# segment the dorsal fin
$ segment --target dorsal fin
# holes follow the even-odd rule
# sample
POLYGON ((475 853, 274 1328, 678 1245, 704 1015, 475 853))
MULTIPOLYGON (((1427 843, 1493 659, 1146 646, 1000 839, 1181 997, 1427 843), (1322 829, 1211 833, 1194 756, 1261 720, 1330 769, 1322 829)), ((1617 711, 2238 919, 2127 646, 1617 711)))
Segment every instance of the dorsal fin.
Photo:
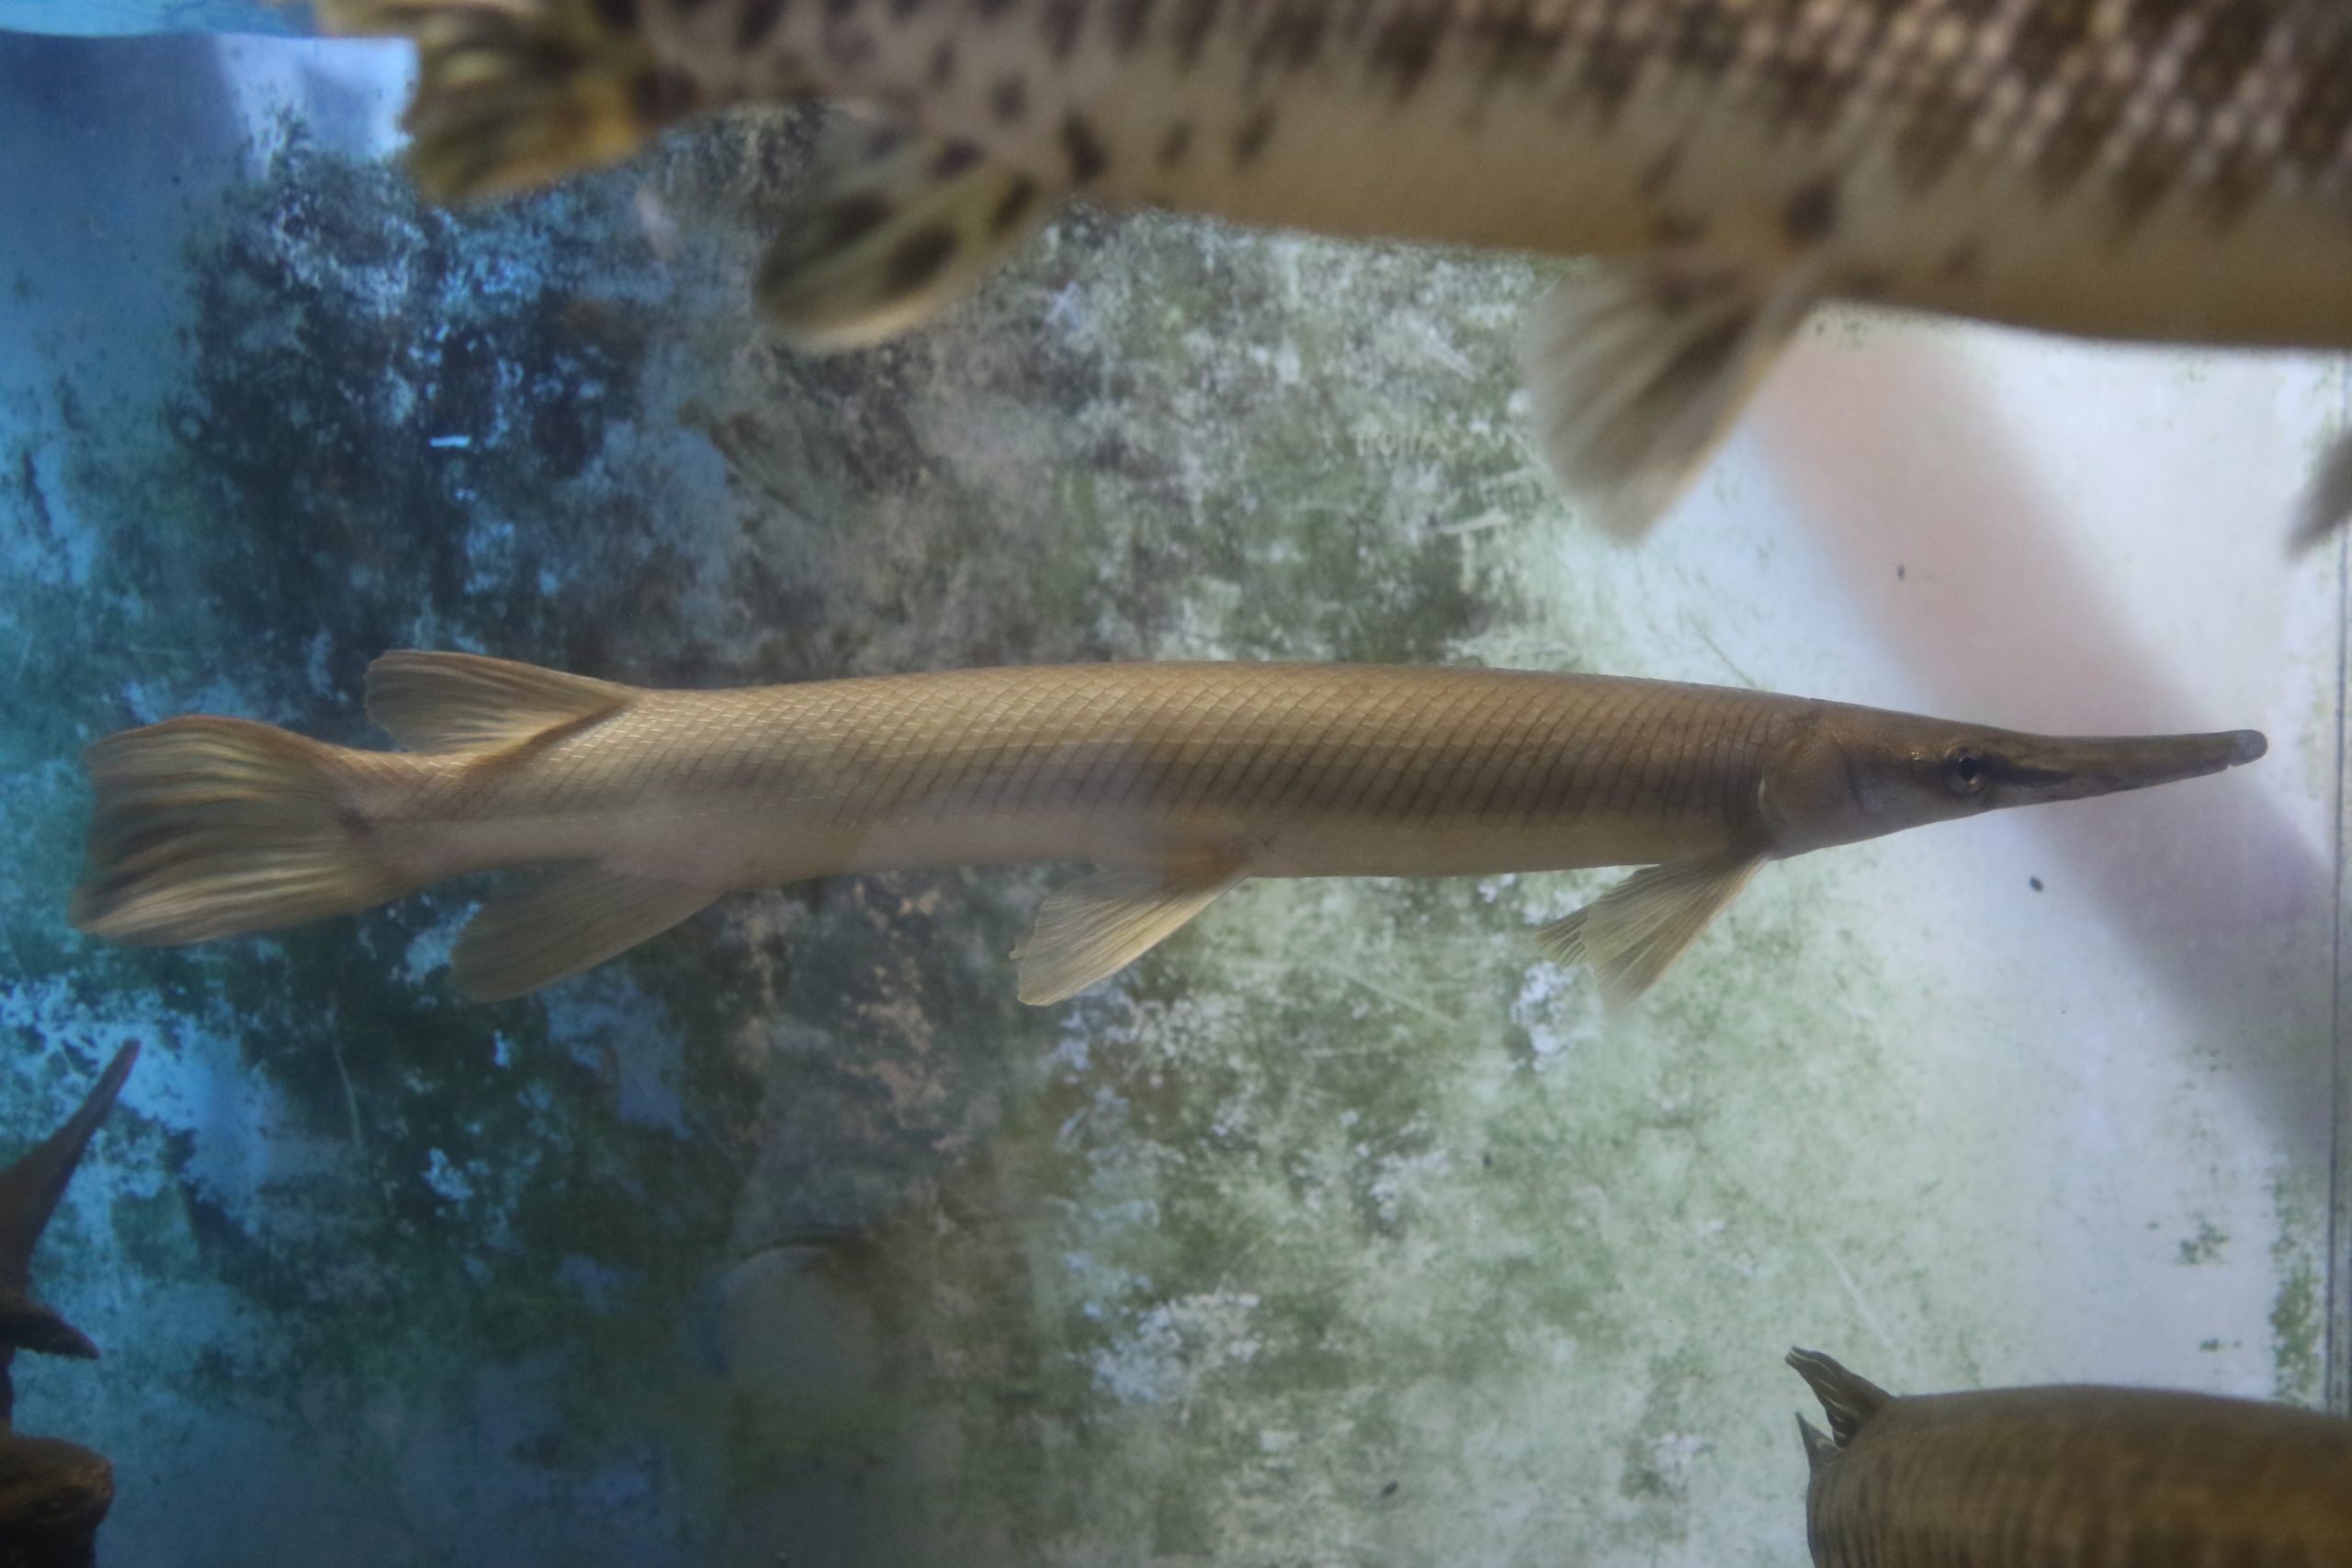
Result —
POLYGON ((1847 1447, 1867 1421, 1889 1403, 1893 1395, 1847 1369, 1826 1354, 1793 1348, 1784 1359, 1803 1377, 1822 1404, 1838 1448, 1847 1447))
POLYGON ((367 672, 366 711, 404 748, 415 751, 497 750, 528 740, 560 726, 574 726, 604 717, 629 705, 639 694, 631 687, 484 656, 455 652, 397 650, 376 659, 367 672))

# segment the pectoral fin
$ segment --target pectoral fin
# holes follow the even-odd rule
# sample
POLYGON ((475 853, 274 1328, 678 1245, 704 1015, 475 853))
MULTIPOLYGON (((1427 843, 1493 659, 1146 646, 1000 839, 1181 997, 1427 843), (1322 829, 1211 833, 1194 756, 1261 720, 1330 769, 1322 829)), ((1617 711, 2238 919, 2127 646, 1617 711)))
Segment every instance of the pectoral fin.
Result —
POLYGON ((969 292, 1046 219, 1056 196, 1029 174, 989 161, 968 142, 886 132, 872 139, 863 153, 845 161, 805 220, 794 224, 771 248, 760 266, 756 289, 764 312, 795 347, 826 352, 871 344, 899 333, 969 292))
POLYGON ((2352 432, 2337 437, 2323 456, 2306 492, 2290 547, 2298 552, 2317 545, 2352 518, 2352 432))
POLYGON ((460 933, 450 958, 453 976, 458 989, 472 1000, 493 1001, 519 996, 598 964, 679 923, 712 901, 714 891, 586 863, 559 867, 534 875, 488 900, 460 933))
POLYGON ((1605 1001, 1612 1006, 1630 1002, 1643 994, 1745 886, 1763 862, 1758 857, 1726 857, 1710 861, 1651 866, 1633 874, 1593 903, 1540 929, 1536 938, 1545 955, 1563 964, 1589 964, 1594 969, 1605 1001))
POLYGON ((1805 281, 1782 270, 1702 255, 1679 254, 1596 265, 1560 281, 1540 309, 1531 334, 1526 372, 1537 441, 1546 461, 1570 495, 1605 530, 1625 541, 1638 537, 1658 519, 1703 466, 1815 300, 1805 281))
POLYGON ((1170 934, 1248 874, 1238 862, 1222 862, 1179 874, 1118 869, 1100 870, 1048 895, 1041 904, 1029 938, 1012 955, 1019 961, 1018 995, 1023 1003, 1041 1006, 1058 1002, 1119 971, 1170 934))

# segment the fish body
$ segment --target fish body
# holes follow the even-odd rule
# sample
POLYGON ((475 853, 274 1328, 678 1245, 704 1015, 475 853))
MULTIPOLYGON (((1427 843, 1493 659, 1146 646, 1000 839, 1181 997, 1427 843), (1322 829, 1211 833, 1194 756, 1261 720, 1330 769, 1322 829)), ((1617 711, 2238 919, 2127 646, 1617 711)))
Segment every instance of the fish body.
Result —
POLYGON ((1668 504, 1813 306, 1835 299, 1871 301, 2069 333, 2180 343, 2352 348, 2352 9, 2335 0, 327 0, 335 25, 413 34, 423 48, 413 163, 428 192, 457 197, 535 184, 570 166, 611 161, 675 118, 730 105, 826 99, 863 107, 882 126, 763 265, 761 295, 786 333, 815 347, 869 342, 899 331, 972 286, 1064 196, 1189 210, 1261 225, 1601 258, 1562 284, 1531 335, 1531 379, 1547 457, 1600 520, 1632 533, 1668 504))
POLYGON ((718 692, 652 692, 474 656, 403 651, 370 668, 368 711, 408 751, 334 748, 250 721, 193 716, 109 737, 88 753, 97 802, 74 918, 85 930, 133 942, 191 942, 355 909, 472 871, 548 868, 478 915, 452 958, 463 987, 477 996, 514 995, 613 955, 729 892, 847 871, 1080 861, 1101 869, 1047 897, 1022 960, 1024 998, 1056 1000, 1120 968, 1239 881, 1254 876, 1474 874, 1619 864, 1651 867, 1544 933, 1555 956, 1594 963, 1612 996, 1638 995, 1765 861, 2002 806, 2101 794, 2212 773, 2262 754, 2256 733, 2088 739, 2045 738, 1771 694, 1590 675, 1411 667, 1222 663, 1112 664, 916 673, 718 692))
POLYGON ((1796 1351, 1789 1357, 1829 1410, 1834 1438, 1804 1427, 1812 1472, 1807 1499, 1808 1537, 1816 1568, 2188 1568, 2222 1562, 2253 1568, 2328 1568, 2352 1562, 2352 1422, 2300 1408, 2185 1393, 2098 1386, 2046 1386, 1894 1398, 1817 1352, 1796 1351))

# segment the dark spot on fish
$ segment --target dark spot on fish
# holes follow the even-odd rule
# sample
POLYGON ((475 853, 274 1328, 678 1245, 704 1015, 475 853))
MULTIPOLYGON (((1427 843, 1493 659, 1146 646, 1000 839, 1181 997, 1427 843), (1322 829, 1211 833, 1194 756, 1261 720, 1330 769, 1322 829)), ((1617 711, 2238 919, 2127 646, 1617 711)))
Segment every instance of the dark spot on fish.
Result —
POLYGON ((2116 209, 2115 239, 2126 237, 2163 201, 2183 172, 2183 151, 2151 141, 2143 141, 2114 175, 2111 186, 2116 209))
POLYGON ((2099 0, 2042 0, 2026 8, 2009 39, 2006 62, 2023 81, 2036 87, 2052 81, 2089 38, 2099 0))
POLYGON ((2130 98, 2128 87, 2101 81, 2083 82, 2046 137, 2034 161, 2033 172, 2046 197, 2053 198, 2067 194, 2096 161, 2119 126, 2130 98))
POLYGON ((1170 126, 1163 137, 1158 152, 1158 162, 1164 166, 1172 165, 1182 161, 1189 152, 1193 137, 1193 126, 1189 120, 1180 120, 1170 126))
POLYGON ((870 62, 876 52, 876 45, 871 33, 865 27, 846 26, 828 27, 825 33, 824 44, 827 56, 835 65, 844 68, 855 68, 870 62))
POLYGON ((1571 109, 1589 104, 1604 129, 1611 127, 1638 80, 1649 53, 1640 39, 1611 34, 1596 38, 1588 44, 1571 92, 1564 107, 1571 109))
POLYGON ((1788 201, 1782 212, 1782 230, 1791 242, 1801 246, 1817 245, 1834 233, 1838 225, 1839 200, 1836 180, 1825 176, 1802 186, 1788 201))
POLYGON ((1946 254, 1940 265, 1940 271, 1945 277, 1955 280, 1973 279, 1980 273, 1982 263, 1981 243, 1973 238, 1956 243, 1946 254))
POLYGON ((2208 9, 2197 41, 2182 64, 2176 90, 2202 111, 2209 111, 2235 97, 2245 78, 2261 59, 2277 8, 2271 0, 2226 0, 2217 7, 2208 9))
POLYGON ((1280 0, 1250 45, 1246 81, 1254 83, 1268 68, 1295 73, 1312 61, 1318 50, 1329 16, 1329 0, 1280 0))
POLYGON ((2029 876, 2029 886, 2033 892, 2040 893, 2044 891, 2044 886, 2041 880, 2037 876, 2029 876))
POLYGON ((734 44, 738 51, 748 51, 756 48, 767 38, 784 13, 786 0, 742 0, 736 22, 734 44))
POLYGON ((982 19, 994 20, 1000 17, 1012 7, 1012 0, 978 0, 974 9, 982 19))
POLYGON ((2307 175, 2322 172, 2346 155, 2347 136, 2352 136, 2352 28, 2338 28, 2325 51, 2304 62, 2301 88, 2288 111, 2282 148, 2292 164, 2307 175))
POLYGON ((1657 244, 1668 247, 1679 247, 1695 243, 1704 238, 1711 226, 1705 218, 1685 213, 1660 212, 1652 224, 1652 235, 1657 244))
POLYGON ((1883 299, 1892 289, 1893 276, 1883 268, 1867 268, 1855 272, 1845 284, 1844 292, 1851 299, 1862 300, 1883 299))
POLYGON ((1739 57, 1742 27, 1738 13, 1716 0, 1688 0, 1680 8, 1680 22, 1668 47, 1668 56, 1677 66, 1708 75, 1719 75, 1739 57))
POLYGON ((1487 51, 1482 75, 1489 85, 1514 78, 1523 81, 1539 80, 1548 70, 1564 39, 1566 31, 1555 21, 1539 26, 1536 20, 1536 0, 1518 0, 1508 8, 1484 14, 1473 25, 1473 32, 1487 51))
POLYGON ((1121 55, 1131 53, 1141 42, 1145 36, 1154 0, 1110 0, 1109 14, 1110 36, 1114 52, 1121 55))
POLYGON ((1087 9, 1087 0, 1046 0, 1040 14, 1049 51, 1056 61, 1066 61, 1074 51, 1083 26, 1087 9))
POLYGON ((989 218, 989 228, 992 237, 1001 238, 1020 223, 1038 197, 1038 187, 1035 181, 1025 174, 1012 177, 989 218))
POLYGON ((640 24, 637 0, 594 0, 593 10, 598 22, 609 31, 624 34, 634 32, 640 24))
POLYGON ((1026 111, 1026 85, 1019 76, 1008 76, 1000 81, 992 92, 990 99, 990 112, 998 121, 1009 125, 1020 123, 1026 111))
POLYGON ((1195 63, 1220 14, 1223 0, 1181 0, 1173 34, 1179 66, 1187 70, 1195 63))
POLYGON ((929 72, 929 82, 933 90, 944 91, 952 85, 957 72, 957 54, 953 39, 943 39, 934 51, 929 72))
POLYGON ((889 219, 895 209, 893 202, 876 193, 863 192, 838 198, 825 212, 820 231, 821 238, 815 248, 823 251, 838 250, 853 244, 889 219))
POLYGON ((894 20, 903 22, 910 19, 920 12, 925 0, 890 0, 890 12, 894 20))
POLYGON ((1434 61, 1448 13, 1424 0, 1410 0, 1376 32, 1370 51, 1370 62, 1374 73, 1388 74, 1396 98, 1403 101, 1415 92, 1434 61))
POLYGON ((1238 131, 1234 144, 1234 162, 1237 168, 1246 167, 1259 156, 1269 141, 1276 122, 1276 113, 1272 106, 1265 106, 1253 112, 1238 131))
POLYGON ((345 836, 356 840, 368 840, 373 839, 373 824, 358 807, 348 805, 337 805, 334 814, 338 824, 345 836))
POLYGON ((958 248, 956 234, 943 224, 933 224, 905 237, 893 247, 886 264, 884 280, 886 292, 894 297, 915 293, 933 282, 958 248))
POLYGON ((934 180, 944 181, 952 179, 975 166, 981 160, 981 151, 978 144, 967 140, 956 140, 948 142, 933 160, 930 173, 934 180))
POLYGON ((1645 200, 1656 201, 1663 196, 1679 172, 1684 154, 1683 144, 1678 143, 1669 146, 1645 165, 1640 176, 1638 190, 1645 200))
POLYGON ((1071 114, 1065 117, 1060 129, 1060 137, 1073 184, 1081 186, 1097 178, 1107 166, 1107 154, 1091 126, 1079 115, 1071 114))
POLYGON ((629 84, 632 107, 641 122, 651 124, 666 123, 682 118, 693 110, 696 101, 696 88, 691 79, 673 67, 650 68, 638 73, 629 84))
POLYGON ((1944 177, 1965 146, 1980 118, 1981 106, 1975 94, 1963 93, 1940 81, 1924 92, 1897 133, 1894 145, 1898 175, 1914 192, 1931 187, 1944 177))

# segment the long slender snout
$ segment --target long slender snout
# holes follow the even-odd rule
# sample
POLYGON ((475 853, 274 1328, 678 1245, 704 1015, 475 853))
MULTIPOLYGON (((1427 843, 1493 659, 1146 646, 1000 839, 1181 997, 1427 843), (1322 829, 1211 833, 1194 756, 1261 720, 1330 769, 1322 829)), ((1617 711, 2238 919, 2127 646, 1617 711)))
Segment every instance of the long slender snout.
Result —
POLYGON ((2256 730, 2237 730, 2193 735, 2100 738, 2020 736, 2006 739, 1996 756, 1986 759, 2002 804, 2029 804, 2079 799, 2154 786, 2216 773, 2260 759, 2267 750, 2267 737, 2256 730))

